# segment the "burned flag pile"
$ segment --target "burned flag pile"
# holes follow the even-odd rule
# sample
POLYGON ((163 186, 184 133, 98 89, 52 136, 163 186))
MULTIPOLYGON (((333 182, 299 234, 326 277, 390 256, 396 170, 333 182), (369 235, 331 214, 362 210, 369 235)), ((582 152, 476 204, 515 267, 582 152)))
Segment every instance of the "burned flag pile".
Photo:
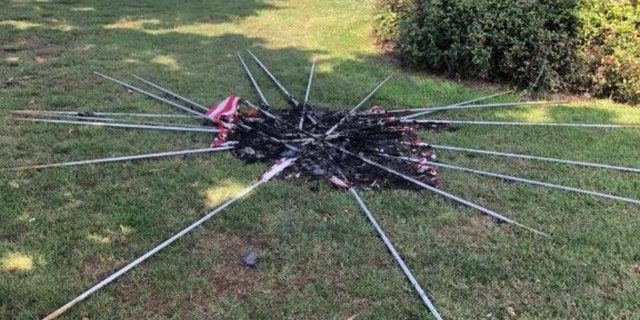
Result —
MULTIPOLYGON (((221 146, 224 142, 231 141, 235 143, 232 153, 237 157, 247 162, 270 162, 283 157, 299 157, 297 165, 290 167, 288 176, 303 176, 313 179, 325 179, 335 186, 345 188, 351 185, 363 188, 377 188, 389 186, 408 187, 413 186, 339 150, 343 148, 364 156, 384 165, 401 171, 433 186, 437 186, 438 178, 435 167, 425 162, 435 160, 435 154, 429 146, 420 146, 417 130, 422 129, 423 125, 401 124, 371 116, 351 115, 344 111, 323 110, 307 104, 304 110, 294 108, 285 110, 261 109, 244 100, 239 101, 249 106, 235 114, 221 117, 221 122, 216 124, 219 131, 211 146, 221 146), (425 160, 414 164, 387 157, 391 155, 413 156, 425 160), (330 134, 326 134, 330 127, 342 119, 346 119, 330 134), (312 119, 304 122, 301 130, 297 126, 303 116, 312 119)), ((439 125, 428 129, 436 130, 453 128, 447 125, 439 125)))

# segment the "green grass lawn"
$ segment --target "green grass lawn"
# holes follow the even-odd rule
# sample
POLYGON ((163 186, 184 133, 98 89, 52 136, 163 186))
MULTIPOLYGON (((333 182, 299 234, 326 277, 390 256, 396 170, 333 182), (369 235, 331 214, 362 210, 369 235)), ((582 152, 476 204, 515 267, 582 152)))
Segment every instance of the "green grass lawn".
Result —
MULTIPOLYGON (((0 114, 19 109, 143 112, 168 112, 170 108, 141 97, 91 74, 95 70, 125 78, 132 72, 149 78, 197 101, 210 104, 232 93, 258 102, 234 54, 250 48, 294 94, 303 96, 311 60, 319 60, 310 100, 321 107, 350 108, 392 70, 396 75, 371 101, 389 108, 432 106, 458 102, 502 90, 496 87, 460 84, 400 69, 376 48, 370 35, 370 1, 344 0, 129 1, 9 0, 0 3, 0 114)), ((269 183, 148 261, 71 309, 64 319, 295 319, 425 319, 431 318, 346 191, 335 190, 322 181, 280 180, 269 183), (244 268, 239 260, 252 249, 259 253, 257 270, 244 268)), ((450 319, 637 319, 640 309, 640 206, 491 179, 442 169, 442 189, 480 204, 553 236, 549 240, 494 221, 471 209, 457 205, 426 191, 363 191, 362 195, 444 317, 450 319)), ((180 158, 25 172, 0 172, 0 319, 31 319, 45 316, 253 182, 268 165, 247 165, 223 152, 187 160, 180 158)), ((207 146, 212 137, 206 134, 135 131, 27 123, 0 119, 0 167, 6 167, 207 146)), ((640 167, 640 129, 605 129, 463 126, 457 132, 425 134, 425 142, 640 167)), ((640 175, 442 151, 441 161, 640 199, 640 175)), ((640 109, 601 101, 582 101, 563 106, 489 109, 449 112, 441 116, 456 119, 617 123, 640 124, 640 109)), ((261 73, 257 76, 273 106, 286 104, 261 73)), ((514 100, 514 95, 493 101, 514 100)))

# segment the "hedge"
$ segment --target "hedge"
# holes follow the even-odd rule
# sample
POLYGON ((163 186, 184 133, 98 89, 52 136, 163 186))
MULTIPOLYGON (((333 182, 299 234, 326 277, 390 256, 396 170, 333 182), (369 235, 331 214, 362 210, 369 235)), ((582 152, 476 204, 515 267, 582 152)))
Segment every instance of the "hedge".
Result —
POLYGON ((640 7, 637 0, 390 0, 377 0, 374 18, 376 35, 380 41, 391 43, 401 63, 459 78, 481 78, 494 81, 511 83, 519 87, 585 93, 631 103, 640 103, 640 7))

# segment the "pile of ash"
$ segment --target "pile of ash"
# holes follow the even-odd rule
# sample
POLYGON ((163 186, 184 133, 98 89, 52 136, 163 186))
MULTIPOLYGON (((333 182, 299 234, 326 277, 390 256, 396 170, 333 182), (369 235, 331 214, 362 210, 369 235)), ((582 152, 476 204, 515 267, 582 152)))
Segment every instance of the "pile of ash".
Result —
POLYGON ((439 178, 434 167, 419 163, 409 163, 396 157, 408 157, 436 161, 436 156, 429 147, 418 146, 419 139, 417 132, 423 130, 444 130, 451 131, 457 129, 447 124, 411 124, 396 122, 390 118, 386 118, 376 107, 364 113, 350 114, 346 111, 328 110, 305 104, 304 108, 289 108, 285 110, 263 109, 259 111, 254 108, 249 114, 239 116, 235 129, 226 137, 237 142, 233 152, 235 156, 249 163, 258 162, 272 162, 281 158, 298 157, 296 165, 291 167, 288 176, 304 176, 310 179, 326 179, 339 188, 351 185, 361 188, 415 188, 413 185, 340 150, 342 148, 436 187, 438 186, 439 178), (340 123, 331 133, 327 135, 331 128, 340 123))

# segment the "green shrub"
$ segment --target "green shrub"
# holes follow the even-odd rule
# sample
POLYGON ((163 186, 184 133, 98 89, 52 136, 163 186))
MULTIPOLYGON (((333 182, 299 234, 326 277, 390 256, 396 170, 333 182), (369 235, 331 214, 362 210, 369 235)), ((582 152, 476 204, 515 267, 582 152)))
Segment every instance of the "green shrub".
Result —
POLYGON ((402 63, 460 78, 482 78, 490 80, 511 83, 523 88, 536 84, 536 89, 559 91, 587 92, 600 96, 611 96, 618 100, 638 102, 640 91, 640 44, 639 37, 640 15, 637 1, 628 0, 385 0, 377 0, 376 33, 380 40, 393 42, 397 56, 402 63))
POLYGON ((596 96, 610 96, 617 100, 640 104, 640 6, 637 1, 623 1, 583 0, 583 5, 577 13, 581 23, 581 36, 583 43, 579 50, 581 61, 585 64, 586 71, 583 76, 581 89, 592 92, 596 96))
POLYGON ((383 43, 395 42, 397 33, 397 23, 398 13, 402 4, 399 0, 377 0, 374 5, 374 14, 373 18, 374 22, 374 32, 377 40, 383 43))

